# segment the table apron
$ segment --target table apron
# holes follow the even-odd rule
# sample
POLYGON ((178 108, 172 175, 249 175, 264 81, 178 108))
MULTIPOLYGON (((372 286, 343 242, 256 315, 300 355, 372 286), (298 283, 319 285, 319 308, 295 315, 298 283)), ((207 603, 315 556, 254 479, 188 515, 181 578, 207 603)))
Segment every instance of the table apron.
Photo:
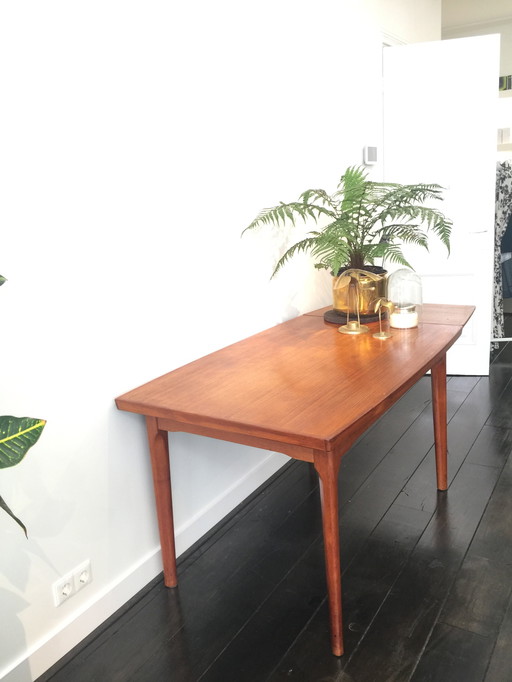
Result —
POLYGON ((230 431, 199 425, 181 422, 165 418, 157 418, 158 428, 163 431, 174 432, 184 432, 213 438, 282 453, 295 459, 312 463, 315 457, 315 453, 323 452, 321 450, 316 450, 312 448, 291 443, 261 437, 234 431, 230 431))

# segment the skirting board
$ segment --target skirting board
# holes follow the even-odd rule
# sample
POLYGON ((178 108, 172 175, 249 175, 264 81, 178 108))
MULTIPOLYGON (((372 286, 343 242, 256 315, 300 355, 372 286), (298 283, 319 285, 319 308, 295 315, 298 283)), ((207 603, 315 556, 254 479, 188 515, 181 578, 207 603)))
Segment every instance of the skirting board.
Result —
MULTIPOLYGON (((156 547, 98 593, 32 646, 28 648, 25 654, 0 671, 0 681, 5 682, 32 682, 46 671, 77 645, 162 571, 160 547, 156 547)), ((289 461, 289 457, 276 453, 271 453, 234 484, 227 489, 185 524, 176 529, 176 543, 178 556, 185 551, 284 465, 289 461)))

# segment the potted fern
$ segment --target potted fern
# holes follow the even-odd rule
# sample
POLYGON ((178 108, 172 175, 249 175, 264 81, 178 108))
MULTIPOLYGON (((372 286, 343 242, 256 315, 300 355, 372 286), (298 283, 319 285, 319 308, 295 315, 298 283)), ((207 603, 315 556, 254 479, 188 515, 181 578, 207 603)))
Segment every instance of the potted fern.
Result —
MULTIPOLYGON (((0 469, 11 467, 20 463, 28 451, 38 440, 46 423, 44 420, 25 417, 20 418, 6 415, 0 417, 0 469)), ((27 536, 26 528, 22 521, 15 515, 0 495, 0 508, 4 510, 23 530, 27 536)), ((0 276, 0 286, 6 281, 4 277, 0 276)))
POLYGON ((385 270, 374 262, 381 259, 411 268, 403 253, 402 244, 415 244, 428 249, 429 232, 437 236, 449 251, 452 222, 437 209, 425 206, 425 201, 442 201, 442 188, 436 184, 404 184, 370 181, 364 167, 348 167, 341 177, 335 192, 330 194, 321 189, 310 189, 303 192, 295 202, 280 204, 271 208, 263 209, 243 232, 265 225, 281 227, 295 224, 299 218, 305 222, 310 220, 323 225, 286 250, 275 266, 272 277, 297 253, 308 252, 313 256, 316 268, 327 269, 333 276, 333 300, 335 313, 359 312, 364 318, 373 315, 374 302, 385 295, 385 270), (348 284, 353 276, 358 279, 358 295, 356 300, 349 300, 351 288, 348 284), (350 277, 343 274, 349 271, 350 277))

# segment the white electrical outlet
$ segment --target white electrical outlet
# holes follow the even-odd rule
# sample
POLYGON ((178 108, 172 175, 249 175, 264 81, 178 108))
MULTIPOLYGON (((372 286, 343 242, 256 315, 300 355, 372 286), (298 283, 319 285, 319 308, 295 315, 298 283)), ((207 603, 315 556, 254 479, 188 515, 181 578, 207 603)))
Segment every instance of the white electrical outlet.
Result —
POLYGON ((74 579, 74 583, 75 591, 77 592, 87 585, 92 581, 92 574, 91 569, 90 560, 86 560, 80 565, 74 569, 73 573, 74 579))
POLYGON ((75 586, 73 574, 69 573, 59 579, 53 583, 52 588, 53 589, 54 605, 58 607, 75 593, 75 586))
POLYGON ((63 576, 53 583, 52 588, 54 604, 57 607, 67 600, 92 581, 92 576, 90 560, 88 559, 76 567, 70 572, 63 576))

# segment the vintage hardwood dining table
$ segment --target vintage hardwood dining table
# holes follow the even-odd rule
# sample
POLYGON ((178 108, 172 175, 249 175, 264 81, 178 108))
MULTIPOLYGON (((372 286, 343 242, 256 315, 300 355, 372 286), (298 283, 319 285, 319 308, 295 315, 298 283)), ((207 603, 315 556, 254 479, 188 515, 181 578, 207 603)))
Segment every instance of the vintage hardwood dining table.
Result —
POLYGON ((470 306, 424 305, 421 324, 415 329, 393 329, 390 339, 373 338, 372 333, 378 331, 378 323, 371 323, 369 334, 345 335, 338 332, 338 326, 325 322, 322 309, 294 318, 185 365, 130 391, 116 399, 117 408, 143 415, 146 420, 163 562, 165 586, 174 587, 177 582, 170 475, 168 432, 186 432, 275 451, 312 464, 319 476, 332 653, 338 656, 343 655, 342 600, 338 498, 338 477, 340 460, 359 436, 430 369, 431 373, 437 488, 447 490, 446 353, 459 337, 474 308, 470 306))

